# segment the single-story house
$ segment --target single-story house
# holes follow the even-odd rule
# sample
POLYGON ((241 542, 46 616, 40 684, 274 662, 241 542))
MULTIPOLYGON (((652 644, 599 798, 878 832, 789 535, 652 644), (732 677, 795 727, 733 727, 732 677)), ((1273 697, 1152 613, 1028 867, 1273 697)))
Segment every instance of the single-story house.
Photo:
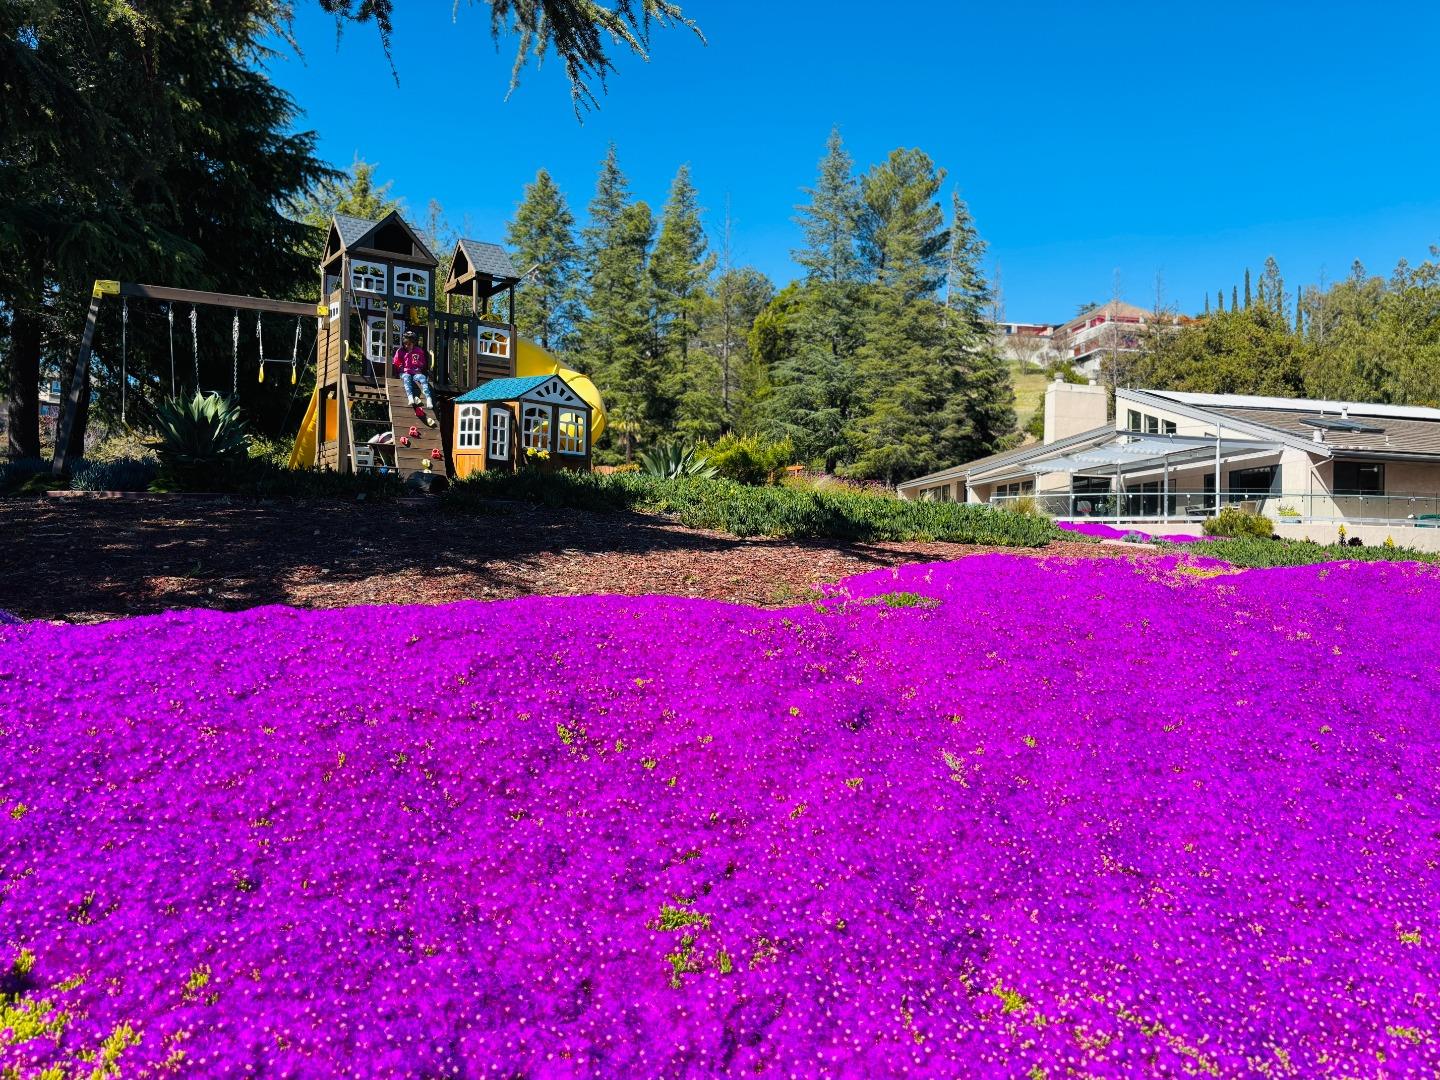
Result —
POLYGON ((1117 389, 1112 416, 1105 387, 1054 382, 1046 388, 1044 440, 899 484, 899 495, 911 499, 942 499, 1003 505, 1026 496, 1057 518, 1166 524, 1173 531, 1193 531, 1220 506, 1235 505, 1269 516, 1280 534, 1333 542, 1341 525, 1368 544, 1392 537, 1397 544, 1440 550, 1440 408, 1239 395, 1117 389))

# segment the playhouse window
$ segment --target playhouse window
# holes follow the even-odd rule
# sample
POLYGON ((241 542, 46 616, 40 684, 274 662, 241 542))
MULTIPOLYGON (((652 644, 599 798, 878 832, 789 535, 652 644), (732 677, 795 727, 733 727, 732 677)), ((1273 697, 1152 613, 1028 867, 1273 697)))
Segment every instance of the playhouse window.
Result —
POLYGON ((382 294, 386 292, 388 281, 388 265, 357 261, 351 264, 351 286, 354 291, 382 294))
POLYGON ((479 450, 483 445, 483 407, 478 405, 460 405, 457 415, 457 448, 463 450, 479 450))
POLYGON ((391 340, 387 349, 385 339, 385 316, 372 316, 367 318, 366 356, 374 363, 385 363, 387 359, 401 344, 406 324, 399 319, 391 321, 391 340))
POLYGON ((585 451, 586 435, 586 416, 582 411, 570 410, 561 410, 558 416, 558 451, 563 454, 583 455, 585 451))
POLYGON ((522 444, 527 449, 548 450, 551 444, 550 419, 550 411, 547 406, 527 405, 523 407, 522 420, 522 444))
POLYGON ((425 300, 429 299, 429 285, 427 273, 422 270, 396 269, 394 291, 397 296, 412 299, 425 300))
POLYGON ((510 455, 510 412, 501 406, 492 406, 489 413, 489 433, 488 456, 493 459, 508 460, 510 455))

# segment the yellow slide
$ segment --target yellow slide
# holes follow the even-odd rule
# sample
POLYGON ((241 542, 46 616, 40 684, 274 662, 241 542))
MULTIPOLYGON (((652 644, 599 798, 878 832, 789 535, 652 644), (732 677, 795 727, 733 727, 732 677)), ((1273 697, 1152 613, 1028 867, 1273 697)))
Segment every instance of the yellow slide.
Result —
POLYGON ((516 360, 516 377, 558 374, 592 407, 592 438, 598 438, 606 429, 607 413, 600 393, 589 377, 572 369, 562 366, 556 358, 537 344, 526 339, 519 339, 516 360))
POLYGON ((303 418, 287 465, 291 470, 313 467, 316 457, 316 449, 318 409, 320 397, 320 389, 318 385, 311 398, 303 418))
MULTIPOLYGON (((572 369, 562 366, 556 358, 538 345, 526 339, 518 339, 515 374, 519 377, 558 374, 592 407, 592 439, 600 436, 606 428, 607 415, 603 400, 597 388, 589 377, 572 369)), ((310 401, 301 423, 289 461, 291 470, 312 467, 316 456, 320 392, 318 386, 310 401)))

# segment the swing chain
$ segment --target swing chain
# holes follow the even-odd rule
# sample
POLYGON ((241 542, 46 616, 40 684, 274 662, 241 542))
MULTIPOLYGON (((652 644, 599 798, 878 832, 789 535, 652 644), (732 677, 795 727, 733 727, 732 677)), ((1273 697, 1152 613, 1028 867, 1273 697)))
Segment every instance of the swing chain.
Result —
POLYGON ((265 365, 266 361, 263 344, 263 337, 261 315, 257 309, 256 318, 256 325, 257 345, 259 360, 258 382, 263 383, 265 374, 265 365))
POLYGON ((240 328, 239 315, 239 310, 235 308, 232 325, 232 396, 238 395, 238 344, 240 328))
POLYGON ((302 329, 303 317, 297 316, 296 326, 293 346, 292 347, 292 363, 291 384, 295 385, 297 381, 298 367, 298 349, 300 342, 302 329))
POLYGON ((198 394, 200 388, 200 373, 198 353, 198 317, 196 305, 192 304, 189 318, 192 337, 192 345, 194 360, 195 387, 198 394))
POLYGON ((127 380, 128 322, 128 297, 122 297, 122 370, 121 374, 122 424, 126 423, 127 393, 127 380))
POLYGON ((175 397, 176 391, 175 361, 173 336, 174 328, 174 304, 170 302, 167 306, 168 338, 170 359, 171 389, 171 397, 175 397))

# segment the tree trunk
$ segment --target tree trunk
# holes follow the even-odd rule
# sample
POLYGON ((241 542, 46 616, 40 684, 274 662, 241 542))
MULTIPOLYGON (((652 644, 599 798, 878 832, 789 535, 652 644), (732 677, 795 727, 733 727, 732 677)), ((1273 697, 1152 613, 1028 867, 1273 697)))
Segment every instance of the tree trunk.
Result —
POLYGON ((40 453, 39 414, 39 375, 42 344, 42 324, 37 311, 27 305, 17 305, 12 323, 7 376, 9 395, 7 406, 7 451, 11 458, 38 457, 40 453))

